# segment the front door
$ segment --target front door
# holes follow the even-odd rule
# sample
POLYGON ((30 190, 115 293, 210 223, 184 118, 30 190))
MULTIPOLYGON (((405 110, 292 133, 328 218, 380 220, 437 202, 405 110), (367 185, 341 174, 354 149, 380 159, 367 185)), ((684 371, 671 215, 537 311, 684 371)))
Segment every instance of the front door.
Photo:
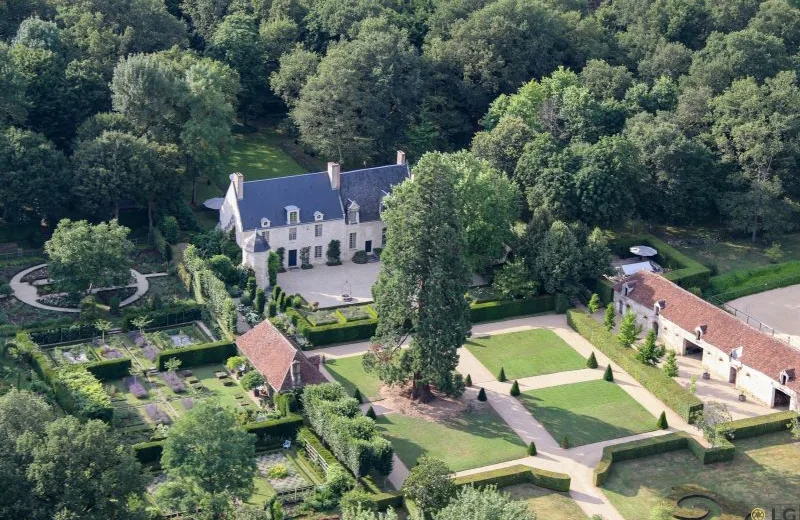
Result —
POLYGON ((365 252, 367 253, 371 253, 372 251, 372 242, 371 240, 367 240, 366 242, 365 240, 365 252))
POLYGON ((291 267, 296 267, 297 265, 297 250, 289 250, 288 262, 288 266, 291 267))

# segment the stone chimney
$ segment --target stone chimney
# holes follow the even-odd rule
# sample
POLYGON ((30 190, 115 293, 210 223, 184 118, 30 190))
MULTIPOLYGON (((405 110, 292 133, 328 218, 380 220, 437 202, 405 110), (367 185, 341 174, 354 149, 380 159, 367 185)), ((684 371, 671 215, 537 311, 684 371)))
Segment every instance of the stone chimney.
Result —
POLYGON ((340 164, 335 162, 328 162, 327 164, 329 180, 330 180, 331 188, 334 190, 339 190, 340 186, 340 164))
POLYGON ((244 177, 242 173, 236 172, 230 176, 236 194, 237 200, 243 200, 243 189, 244 177))
POLYGON ((300 386, 302 382, 302 378, 300 373, 299 362, 300 361, 294 360, 290 368, 291 372, 292 386, 296 387, 300 386))
POLYGON ((404 151, 398 150, 397 153, 397 165, 402 165, 406 164, 406 154, 404 151))

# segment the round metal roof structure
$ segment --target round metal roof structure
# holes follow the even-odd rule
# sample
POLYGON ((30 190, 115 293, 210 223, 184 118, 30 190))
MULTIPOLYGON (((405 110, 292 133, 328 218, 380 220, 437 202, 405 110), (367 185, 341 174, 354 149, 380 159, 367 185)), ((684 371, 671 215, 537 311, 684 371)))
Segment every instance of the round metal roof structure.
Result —
POLYGON ((641 245, 637 246, 633 246, 628 250, 635 255, 643 257, 650 257, 655 256, 658 254, 657 250, 648 246, 641 245))
POLYGON ((209 209, 214 210, 220 210, 222 205, 224 201, 224 198, 219 197, 217 198, 212 198, 207 200, 203 202, 203 206, 209 209))

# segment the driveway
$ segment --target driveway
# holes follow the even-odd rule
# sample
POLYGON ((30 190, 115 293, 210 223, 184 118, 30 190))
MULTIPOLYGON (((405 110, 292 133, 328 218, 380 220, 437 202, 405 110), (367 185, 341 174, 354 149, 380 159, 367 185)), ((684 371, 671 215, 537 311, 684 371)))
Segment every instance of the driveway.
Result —
POLYGON ((278 285, 288 294, 300 293, 309 303, 318 302, 320 308, 339 306, 347 303, 368 302, 373 300, 371 289, 377 279, 380 266, 380 262, 361 264, 347 262, 339 266, 318 265, 309 270, 298 269, 278 274, 278 285), (351 295, 352 300, 348 302, 343 299, 342 295, 347 292, 351 295))

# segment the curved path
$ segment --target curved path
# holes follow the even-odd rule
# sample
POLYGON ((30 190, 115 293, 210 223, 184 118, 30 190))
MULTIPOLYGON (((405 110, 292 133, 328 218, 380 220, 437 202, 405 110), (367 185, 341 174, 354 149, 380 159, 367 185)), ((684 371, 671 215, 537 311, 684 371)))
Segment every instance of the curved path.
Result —
MULTIPOLYGON (((39 264, 19 272, 10 280, 10 285, 16 298, 22 302, 37 308, 56 312, 75 313, 80 313, 80 308, 66 308, 53 306, 41 303, 37 301, 39 297, 35 284, 22 281, 22 278, 31 272, 46 266, 48 264, 39 264)), ((124 287, 136 287, 136 292, 132 295, 121 302, 120 307, 127 306, 141 298, 149 290, 149 283, 148 278, 158 277, 167 275, 167 273, 154 273, 145 275, 131 268, 131 274, 137 283, 124 287)), ((108 288, 98 288, 90 290, 92 295, 108 288)))
MULTIPOLYGON (((460 348, 458 370, 461 374, 470 374, 474 385, 467 389, 468 400, 476 397, 478 387, 485 387, 489 404, 526 444, 532 441, 536 444, 538 455, 458 472, 457 476, 473 474, 519 464, 569 474, 571 478, 570 496, 588 516, 599 515, 605 520, 625 520, 600 489, 593 484, 593 470, 601 458, 603 447, 639 439, 658 436, 677 431, 686 431, 706 446, 705 440, 698 436, 698 430, 690 425, 619 367, 568 326, 564 315, 550 314, 475 325, 472 329, 473 335, 490 335, 539 328, 551 329, 585 358, 594 351, 599 365, 599 369, 585 369, 520 379, 521 389, 539 388, 600 378, 604 367, 610 364, 614 374, 614 381, 654 416, 654 420, 664 410, 670 426, 669 430, 657 430, 623 438, 614 439, 568 449, 561 448, 559 444, 516 398, 509 395, 512 382, 500 382, 466 348, 460 348)), ((313 352, 332 358, 355 356, 364 353, 370 344, 364 342, 317 349, 313 352)), ((396 458, 393 472, 388 479, 398 488, 407 475, 408 469, 396 458)), ((373 403, 373 410, 379 415, 391 412, 373 403)), ((323 374, 329 379, 334 379, 323 368, 323 374)), ((367 409, 369 403, 361 406, 367 409)))

